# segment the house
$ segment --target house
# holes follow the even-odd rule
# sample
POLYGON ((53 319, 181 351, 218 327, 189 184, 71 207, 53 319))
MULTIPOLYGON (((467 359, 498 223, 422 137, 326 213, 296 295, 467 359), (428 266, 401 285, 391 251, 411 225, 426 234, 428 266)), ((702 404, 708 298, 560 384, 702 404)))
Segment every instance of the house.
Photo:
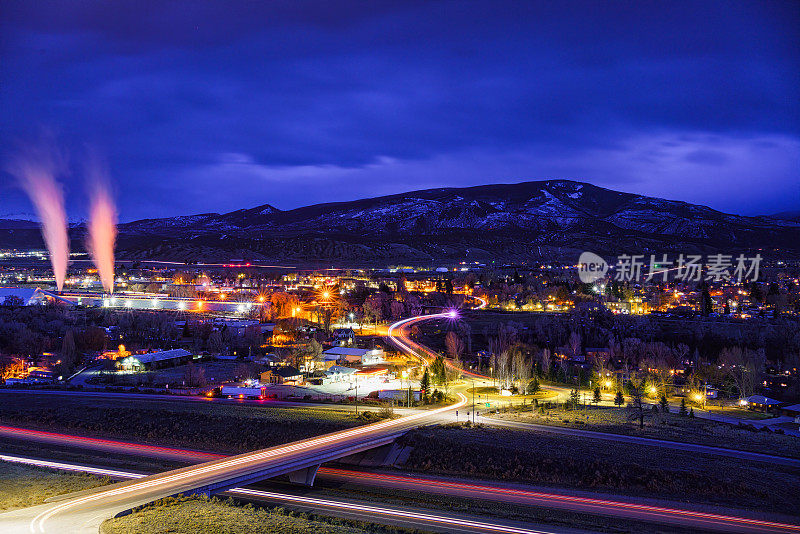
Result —
POLYGON ((260 378, 261 383, 280 384, 297 384, 302 383, 303 379, 301 372, 292 366, 281 366, 262 372, 260 378))
POLYGON ((333 360, 342 362, 355 363, 360 363, 363 365, 375 365, 385 362, 385 355, 382 348, 369 349, 365 349, 349 347, 333 347, 323 352, 323 360, 328 361, 333 360))
POLYGON ((266 355, 253 357, 252 360, 254 363, 258 363, 264 365, 270 366, 270 367, 278 365, 281 360, 277 355, 273 354, 268 354, 266 355))
POLYGON ((120 369, 128 371, 140 371, 146 369, 150 369, 177 365, 188 362, 192 360, 192 354, 188 351, 184 349, 173 349, 169 350, 127 356, 117 360, 117 365, 120 369))
POLYGON ((752 395, 746 399, 747 404, 749 409, 759 411, 766 412, 776 410, 778 406, 781 402, 777 400, 766 397, 762 395, 752 395))
POLYGON ((332 336, 333 336, 334 344, 340 346, 350 346, 354 344, 356 335, 352 328, 339 328, 334 330, 332 336))

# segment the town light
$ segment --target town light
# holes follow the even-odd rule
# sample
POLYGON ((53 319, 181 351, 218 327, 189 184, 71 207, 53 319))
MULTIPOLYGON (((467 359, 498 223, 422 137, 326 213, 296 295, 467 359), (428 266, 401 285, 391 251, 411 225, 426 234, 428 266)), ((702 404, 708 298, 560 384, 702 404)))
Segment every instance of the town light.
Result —
POLYGON ((703 396, 701 393, 697 392, 695 393, 694 393, 692 397, 696 402, 700 402, 703 400, 703 396))
POLYGON ((612 384, 612 382, 607 380, 604 384, 606 388, 611 388, 612 384))
POLYGON ((655 395, 657 392, 657 388, 654 386, 650 386, 649 390, 651 395, 655 395))
POLYGON ((322 292, 322 298, 326 300, 328 300, 330 297, 330 292, 326 290, 322 292))
POLYGON ((456 310, 450 310, 447 314, 450 319, 456 319, 458 316, 458 314, 456 310))

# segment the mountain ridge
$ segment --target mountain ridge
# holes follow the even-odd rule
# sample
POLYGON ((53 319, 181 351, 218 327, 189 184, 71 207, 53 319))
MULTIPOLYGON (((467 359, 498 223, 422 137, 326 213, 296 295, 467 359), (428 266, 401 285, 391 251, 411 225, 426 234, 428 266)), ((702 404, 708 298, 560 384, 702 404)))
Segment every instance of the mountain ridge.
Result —
POLYGON ((169 260, 226 261, 231 258, 307 263, 408 263, 475 260, 525 261, 550 255, 570 257, 584 249, 606 254, 668 252, 734 252, 761 250, 765 252, 800 254, 800 223, 763 216, 751 217, 723 213, 706 206, 621 192, 571 180, 545 180, 480 186, 425 189, 377 197, 318 204, 283 211, 269 204, 222 213, 208 213, 133 221, 119 225, 119 256, 169 260))

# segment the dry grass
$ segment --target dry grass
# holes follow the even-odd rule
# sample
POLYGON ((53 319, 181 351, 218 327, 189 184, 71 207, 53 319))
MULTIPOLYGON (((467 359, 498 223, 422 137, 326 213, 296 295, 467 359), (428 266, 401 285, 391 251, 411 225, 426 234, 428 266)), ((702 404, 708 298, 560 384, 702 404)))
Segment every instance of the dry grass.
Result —
POLYGON ((417 429, 402 439, 414 448, 405 466, 421 472, 504 480, 632 495, 730 505, 745 508, 754 508, 785 513, 800 510, 800 494, 796 490, 800 475, 800 469, 786 466, 749 462, 725 457, 587 438, 527 431, 495 428, 466 428, 456 424, 434 428, 417 429))
POLYGON ((392 532, 397 530, 359 522, 343 521, 332 519, 322 519, 309 514, 287 512, 280 508, 268 509, 249 505, 240 506, 230 500, 208 499, 197 497, 183 498, 167 498, 146 506, 128 515, 106 521, 101 527, 101 534, 130 534, 153 533, 190 534, 243 534, 260 533, 303 534, 364 534, 372 532, 392 532))
POLYGON ((310 408, 293 408, 271 407, 267 401, 264 406, 240 406, 216 403, 183 402, 179 400, 130 398, 123 395, 113 399, 86 398, 75 396, 54 397, 42 395, 9 396, 4 396, 0 405, 0 423, 44 430, 149 442, 228 452, 250 451, 352 427, 377 419, 377 413, 357 418, 352 412, 310 408))
POLYGON ((32 506, 43 503, 47 498, 67 493, 80 491, 110 483, 108 479, 80 473, 75 473, 45 469, 5 462, 0 462, 0 511, 5 511, 32 506))
POLYGON ((629 435, 665 440, 692 443, 789 457, 800 458, 800 440, 792 436, 778 434, 767 431, 759 431, 704 419, 683 417, 675 413, 664 414, 647 411, 644 428, 640 429, 637 421, 628 420, 626 409, 604 407, 589 407, 585 410, 564 410, 560 408, 544 410, 533 410, 529 406, 524 409, 516 408, 493 416, 514 421, 546 425, 585 429, 593 431, 629 435))

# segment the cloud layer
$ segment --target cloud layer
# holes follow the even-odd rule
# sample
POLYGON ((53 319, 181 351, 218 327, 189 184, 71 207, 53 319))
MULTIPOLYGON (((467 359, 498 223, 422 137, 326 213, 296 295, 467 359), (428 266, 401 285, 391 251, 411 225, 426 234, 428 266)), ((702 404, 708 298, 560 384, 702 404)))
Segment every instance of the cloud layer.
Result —
MULTIPOLYGON (((43 127, 54 128, 68 148, 77 150, 86 141, 103 148, 118 186, 121 219, 207 211, 225 211, 267 202, 281 208, 429 187, 556 178, 585 180, 606 187, 703 203, 722 210, 751 214, 796 209, 800 203, 800 104, 796 94, 800 83, 800 6, 791 2, 620 3, 334 2, 207 3, 177 2, 147 6, 140 2, 36 4, 8 1, 1 16, 0 141, 5 148, 43 127)), ((24 201, 5 175, 0 186, 4 211, 25 210, 24 201)), ((81 187, 67 184, 72 206, 85 211, 81 187)))

